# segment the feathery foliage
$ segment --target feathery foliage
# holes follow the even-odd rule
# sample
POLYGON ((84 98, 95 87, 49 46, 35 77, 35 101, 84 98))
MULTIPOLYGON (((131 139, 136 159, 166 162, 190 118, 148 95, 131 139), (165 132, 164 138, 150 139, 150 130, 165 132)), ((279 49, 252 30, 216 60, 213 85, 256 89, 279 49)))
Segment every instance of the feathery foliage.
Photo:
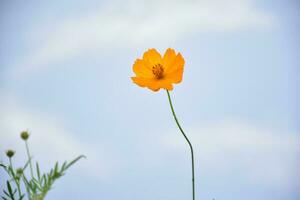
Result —
POLYGON ((1 200, 24 200, 26 196, 28 200, 44 200, 49 191, 52 189, 54 182, 63 176, 69 168, 82 158, 85 158, 85 156, 81 155, 69 162, 65 161, 61 166, 57 161, 54 166, 50 171, 46 173, 42 173, 39 166, 37 161, 35 165, 35 169, 32 165, 32 158, 29 151, 27 140, 29 136, 24 139, 24 132, 22 132, 21 137, 26 143, 26 147, 28 159, 24 166, 20 168, 16 169, 13 167, 12 158, 14 156, 9 156, 9 164, 7 165, 0 163, 0 167, 8 174, 9 180, 6 181, 6 188, 3 189, 3 194, 1 194, 1 200), (30 169, 30 178, 27 177, 25 172, 29 165, 30 169), (25 193, 22 192, 22 188, 25 188, 25 193))

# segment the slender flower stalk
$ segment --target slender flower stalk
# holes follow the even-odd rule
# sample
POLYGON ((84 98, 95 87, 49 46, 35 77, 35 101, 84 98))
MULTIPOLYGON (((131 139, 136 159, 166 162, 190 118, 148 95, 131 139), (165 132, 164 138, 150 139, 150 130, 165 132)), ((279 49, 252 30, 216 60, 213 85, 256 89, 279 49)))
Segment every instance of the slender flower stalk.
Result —
POLYGON ((32 161, 30 153, 28 143, 26 139, 25 141, 26 149, 29 162, 30 170, 31 178, 34 178, 33 173, 32 161))
POLYGON ((190 148, 191 153, 192 167, 192 192, 193 200, 195 200, 195 180, 194 163, 194 154, 192 145, 190 141, 184 132, 181 126, 180 125, 175 113, 172 102, 170 95, 168 90, 166 90, 167 93, 170 106, 173 116, 178 127, 181 132, 186 140, 190 148))
POLYGON ((17 189, 20 200, 22 195, 20 187, 20 183, 17 177, 16 178, 16 174, 15 174, 12 162, 12 158, 10 157, 9 156, 9 161, 12 172, 13 179, 17 187, 17 189))
POLYGON ((28 157, 30 169, 31 178, 34 178, 32 163, 32 158, 30 154, 29 148, 28 141, 30 135, 28 131, 22 131, 20 135, 21 139, 25 141, 27 155, 28 157))
POLYGON ((13 166, 11 157, 10 156, 9 161, 11 169, 13 169, 13 166))

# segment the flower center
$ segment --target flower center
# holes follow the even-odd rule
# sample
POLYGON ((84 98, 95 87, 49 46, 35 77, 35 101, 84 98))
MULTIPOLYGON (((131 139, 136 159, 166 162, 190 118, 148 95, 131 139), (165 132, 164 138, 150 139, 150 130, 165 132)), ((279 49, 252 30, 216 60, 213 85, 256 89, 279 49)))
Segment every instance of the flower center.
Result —
POLYGON ((164 74, 164 69, 162 65, 161 64, 157 64, 152 67, 152 72, 155 77, 155 78, 159 79, 162 79, 164 74))

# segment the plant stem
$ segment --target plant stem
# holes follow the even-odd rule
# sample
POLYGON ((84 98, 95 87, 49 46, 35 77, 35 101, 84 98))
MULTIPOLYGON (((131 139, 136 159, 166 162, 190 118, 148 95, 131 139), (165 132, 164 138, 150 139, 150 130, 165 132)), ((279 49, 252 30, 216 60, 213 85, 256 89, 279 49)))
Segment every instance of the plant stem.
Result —
POLYGON ((27 183, 28 181, 25 175, 23 173, 22 175, 23 181, 26 189, 28 200, 32 200, 29 188, 27 183))
POLYGON ((18 179, 17 181, 17 177, 16 177, 12 163, 12 159, 10 157, 9 160, 12 173, 13 178, 17 187, 19 197, 21 200, 22 192, 21 194, 20 183, 18 179))
POLYGON ((179 123, 178 119, 177 118, 173 107, 171 98, 168 90, 166 90, 167 92, 169 102, 172 112, 173 116, 178 127, 181 132, 189 145, 191 153, 192 167, 192 192, 193 200, 195 200, 195 181, 194 164, 194 155, 193 148, 191 143, 187 137, 179 123))
POLYGON ((33 179, 34 178, 33 173, 33 169, 32 164, 31 157, 29 149, 27 140, 25 140, 26 150, 27 150, 27 154, 29 161, 30 168, 31 178, 33 179))
MULTIPOLYGON (((10 166, 12 170, 13 171, 12 159, 10 157, 9 160, 10 166)), ((14 176, 14 173, 13 174, 14 176)))

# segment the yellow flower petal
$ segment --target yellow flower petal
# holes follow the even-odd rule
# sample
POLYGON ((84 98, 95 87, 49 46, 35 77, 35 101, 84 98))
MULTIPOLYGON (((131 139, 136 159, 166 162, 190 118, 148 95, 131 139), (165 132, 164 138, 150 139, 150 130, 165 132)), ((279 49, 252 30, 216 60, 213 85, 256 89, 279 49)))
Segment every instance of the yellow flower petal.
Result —
POLYGON ((132 81, 138 85, 142 87, 147 87, 145 86, 149 85, 151 79, 144 78, 138 77, 131 77, 132 81))
POLYGON ((172 64, 172 63, 176 57, 176 54, 174 50, 170 48, 168 48, 165 53, 162 60, 162 64, 166 69, 169 68, 169 65, 172 64))
POLYGON ((161 63, 161 59, 162 59, 160 54, 155 50, 157 49, 149 49, 149 50, 145 52, 143 56, 143 60, 148 61, 151 65, 155 65, 156 64, 161 63))
POLYGON ((165 78, 169 80, 173 83, 180 83, 182 80, 183 75, 183 71, 184 69, 182 68, 181 68, 177 69, 178 70, 172 72, 172 73, 167 74, 165 78))
POLYGON ((181 54, 179 53, 178 53, 175 58, 171 63, 169 63, 167 68, 166 69, 166 73, 170 73, 177 70, 177 69, 182 68, 183 68, 185 62, 181 54))
POLYGON ((134 64, 133 66, 133 70, 137 76, 142 77, 148 78, 152 78, 153 76, 153 74, 151 69, 143 60, 139 59, 137 59, 134 64))
POLYGON ((169 90, 173 90, 173 86, 171 82, 169 80, 165 79, 159 82, 159 87, 162 88, 169 90))

